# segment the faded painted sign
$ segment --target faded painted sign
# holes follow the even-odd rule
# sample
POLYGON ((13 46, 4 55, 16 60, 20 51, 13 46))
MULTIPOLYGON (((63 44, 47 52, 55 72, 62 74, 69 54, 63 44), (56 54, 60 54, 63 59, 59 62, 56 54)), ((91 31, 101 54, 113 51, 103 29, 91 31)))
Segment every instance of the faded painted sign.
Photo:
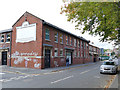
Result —
POLYGON ((28 67, 28 62, 33 61, 34 67, 36 68, 40 68, 41 65, 37 59, 41 58, 41 56, 38 56, 38 53, 31 51, 33 52, 27 53, 21 53, 17 51, 16 52, 12 54, 12 58, 16 59, 14 60, 14 64, 17 65, 23 62, 24 60, 25 62, 25 67, 28 67))

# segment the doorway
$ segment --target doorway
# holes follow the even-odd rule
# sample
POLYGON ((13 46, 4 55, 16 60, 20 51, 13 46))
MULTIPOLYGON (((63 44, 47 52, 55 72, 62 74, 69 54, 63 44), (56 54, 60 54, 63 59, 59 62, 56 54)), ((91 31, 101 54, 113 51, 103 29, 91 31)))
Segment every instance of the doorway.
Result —
POLYGON ((3 51, 5 52, 2 52, 2 65, 7 65, 7 51, 3 51))
POLYGON ((50 57, 51 53, 50 55, 50 49, 45 49, 45 68, 50 68, 50 57))
POLYGON ((72 63, 72 52, 66 52, 66 58, 69 58, 69 65, 73 64, 72 63))

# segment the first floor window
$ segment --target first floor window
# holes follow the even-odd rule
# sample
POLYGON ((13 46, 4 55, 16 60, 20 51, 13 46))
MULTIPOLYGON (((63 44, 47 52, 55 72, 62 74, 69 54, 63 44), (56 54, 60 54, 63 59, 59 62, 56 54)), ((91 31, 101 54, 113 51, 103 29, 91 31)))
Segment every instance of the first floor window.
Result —
POLYGON ((74 39, 74 45, 76 48, 77 44, 76 39, 74 39))
POLYGON ((4 34, 1 34, 1 42, 4 42, 4 34))
POLYGON ((6 36, 6 42, 10 42, 10 33, 7 33, 6 36))
POLYGON ((80 41, 78 39, 78 47, 80 47, 80 41))
POLYGON ((72 38, 70 36, 70 44, 72 47, 72 38))
POLYGON ((55 42, 58 42, 58 33, 55 33, 55 42))
POLYGON ((86 47, 86 43, 84 41, 84 50, 86 47))
POLYGON ((86 57, 86 53, 84 51, 84 57, 86 57))
POLYGON ((80 51, 78 51, 78 57, 80 57, 80 51))
POLYGON ((66 43, 68 46, 68 36, 66 36, 66 43))
POLYGON ((60 43, 63 44, 63 36, 64 35, 60 34, 60 43))
POLYGON ((81 50, 81 57, 83 57, 83 52, 81 50))
POLYGON ((58 50, 59 49, 55 48, 54 55, 56 58, 58 55, 58 50))
POLYGON ((46 29, 45 32, 45 38, 46 40, 50 40, 49 33, 50 35, 49 30, 50 29, 46 29))

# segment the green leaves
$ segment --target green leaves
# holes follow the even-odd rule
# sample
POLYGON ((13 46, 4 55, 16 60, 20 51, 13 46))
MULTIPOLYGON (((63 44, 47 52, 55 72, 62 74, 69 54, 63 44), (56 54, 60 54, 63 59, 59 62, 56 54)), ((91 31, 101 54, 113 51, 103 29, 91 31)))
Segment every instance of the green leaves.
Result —
POLYGON ((114 30, 117 28, 120 28, 120 24, 119 20, 120 16, 120 8, 118 8, 119 6, 119 2, 72 2, 67 5, 62 7, 61 12, 62 13, 66 13, 66 15, 68 19, 68 21, 72 21, 73 23, 77 23, 76 24, 75 28, 79 30, 81 30, 79 26, 84 22, 84 26, 85 26, 83 30, 82 29, 82 33, 87 32, 89 32, 90 35, 98 35, 102 37, 100 40, 101 41, 116 41, 118 36, 118 31, 114 30))

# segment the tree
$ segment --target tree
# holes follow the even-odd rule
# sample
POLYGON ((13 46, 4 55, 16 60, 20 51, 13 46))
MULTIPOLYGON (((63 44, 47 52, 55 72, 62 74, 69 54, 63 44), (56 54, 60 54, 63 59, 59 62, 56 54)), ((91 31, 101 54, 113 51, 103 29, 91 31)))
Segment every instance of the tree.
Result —
POLYGON ((115 54, 115 52, 112 52, 111 55, 114 56, 115 54))
POLYGON ((61 14, 65 13, 67 17, 67 20, 72 22, 76 24, 75 27, 75 29, 77 29, 82 31, 82 34, 86 32, 89 32, 90 35, 99 35, 101 37, 100 40, 100 41, 104 42, 105 41, 114 41, 118 44, 119 37, 120 37, 118 33, 119 30, 120 32, 120 2, 71 2, 67 4, 65 4, 65 5, 61 7, 61 14), (81 29, 80 26, 80 25, 84 25, 85 27, 81 30, 81 29))

